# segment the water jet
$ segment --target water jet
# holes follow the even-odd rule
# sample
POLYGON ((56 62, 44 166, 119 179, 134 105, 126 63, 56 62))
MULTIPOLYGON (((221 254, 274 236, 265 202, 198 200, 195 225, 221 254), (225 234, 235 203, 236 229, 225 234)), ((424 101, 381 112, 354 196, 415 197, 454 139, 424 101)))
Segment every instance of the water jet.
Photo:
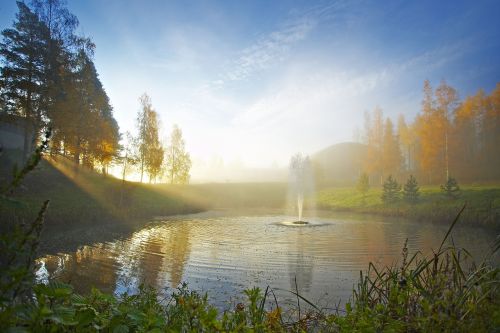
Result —
MULTIPOLYGON (((306 225, 311 224, 303 219, 304 203, 304 199, 306 195, 312 197, 310 194, 314 193, 313 188, 313 178, 311 164, 308 156, 304 157, 300 152, 292 157, 290 161, 289 174, 289 208, 293 207, 293 211, 297 214, 297 220, 290 223, 296 225, 306 225)), ((311 208, 310 204, 308 208, 311 208)))

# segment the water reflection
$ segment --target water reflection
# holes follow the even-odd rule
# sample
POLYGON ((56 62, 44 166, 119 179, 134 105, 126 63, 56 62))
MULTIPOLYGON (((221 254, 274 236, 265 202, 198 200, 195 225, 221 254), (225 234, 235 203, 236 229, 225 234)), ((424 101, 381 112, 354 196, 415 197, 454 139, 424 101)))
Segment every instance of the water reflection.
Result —
MULTIPOLYGON (((330 218, 316 218, 310 226, 289 226, 281 222, 291 220, 285 216, 227 216, 194 215, 185 217, 179 217, 152 224, 124 239, 82 247, 75 252, 40 258, 39 280, 54 278, 74 284, 79 292, 86 292, 93 286, 117 294, 136 291, 140 283, 146 283, 162 289, 166 287, 174 288, 183 281, 188 282, 191 288, 208 292, 213 303, 222 308, 226 308, 240 299, 231 298, 252 285, 264 288, 268 285, 276 289, 295 290, 295 278, 299 292, 313 301, 325 300, 326 306, 341 299, 344 303, 348 298, 361 270, 365 270, 369 261, 382 265, 397 265, 405 238, 409 239, 410 253, 418 249, 425 249, 429 254, 430 248, 437 248, 446 231, 446 227, 395 221, 366 221, 330 218)), ((494 236, 482 231, 469 228, 457 228, 452 235, 456 245, 467 247, 474 255, 485 253, 494 236)), ((282 291, 278 297, 293 300, 293 295, 282 291)))
POLYGON ((310 250, 309 246, 314 240, 307 236, 304 232, 308 230, 304 228, 297 228, 295 235, 291 236, 295 239, 288 244, 288 268, 290 284, 293 290, 298 290, 299 294, 309 293, 312 281, 313 273, 314 254, 310 250))

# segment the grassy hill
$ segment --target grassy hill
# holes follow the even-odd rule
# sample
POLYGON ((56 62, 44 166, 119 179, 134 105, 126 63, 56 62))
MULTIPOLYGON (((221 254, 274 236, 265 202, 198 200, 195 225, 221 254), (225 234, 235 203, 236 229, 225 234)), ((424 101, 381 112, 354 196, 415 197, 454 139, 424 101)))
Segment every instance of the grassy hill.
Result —
MULTIPOLYGON (((51 200, 49 212, 46 217, 46 224, 50 226, 69 227, 132 221, 160 216, 190 213, 211 209, 277 208, 281 208, 285 205, 287 187, 286 183, 214 183, 187 185, 153 184, 143 184, 135 182, 124 182, 111 176, 107 176, 82 168, 75 168, 71 162, 61 157, 53 158, 47 157, 26 178, 10 199, 0 201, 4 218, 10 212, 18 218, 33 218, 42 202, 47 199, 51 200)), ((0 157, 0 175, 2 184, 7 184, 13 165, 20 160, 11 154, 0 157)))

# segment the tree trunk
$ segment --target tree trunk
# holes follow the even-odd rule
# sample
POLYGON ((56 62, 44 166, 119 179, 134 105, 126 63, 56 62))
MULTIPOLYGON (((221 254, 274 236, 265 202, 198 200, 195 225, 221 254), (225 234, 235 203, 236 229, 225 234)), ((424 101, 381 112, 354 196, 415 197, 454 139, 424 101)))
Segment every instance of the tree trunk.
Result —
POLYGON ((144 158, 142 158, 141 161, 141 175, 140 180, 141 184, 143 182, 143 178, 144 164, 144 158))

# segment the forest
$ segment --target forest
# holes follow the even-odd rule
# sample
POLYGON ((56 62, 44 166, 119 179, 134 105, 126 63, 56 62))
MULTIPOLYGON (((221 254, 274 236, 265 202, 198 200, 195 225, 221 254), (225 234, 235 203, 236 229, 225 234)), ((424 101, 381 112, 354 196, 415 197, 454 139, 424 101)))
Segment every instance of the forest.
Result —
POLYGON ((475 94, 460 101, 458 92, 444 81, 434 90, 428 81, 424 81, 422 107, 413 122, 408 122, 402 113, 395 122, 389 118, 384 118, 383 112, 379 107, 370 113, 365 113, 364 141, 367 146, 366 156, 363 162, 364 168, 376 185, 378 179, 383 180, 390 175, 404 179, 413 174, 424 184, 441 184, 446 182, 448 178, 453 177, 464 183, 481 182, 492 182, 500 180, 500 97, 500 82, 489 95, 481 89, 475 94))
POLYGON ((165 175, 171 183, 185 183, 189 180, 190 158, 184 147, 182 132, 175 124, 171 134, 171 143, 167 146, 161 143, 159 137, 159 116, 152 106, 150 97, 145 94, 139 98, 140 106, 137 116, 137 138, 126 132, 125 145, 120 144, 122 137, 108 96, 101 82, 93 61, 95 45, 90 38, 77 35, 78 20, 60 1, 34 1, 31 7, 22 2, 18 2, 18 14, 12 27, 2 31, 3 40, 0 45, 0 54, 3 60, 0 85, 0 115, 5 122, 15 122, 19 118, 24 137, 23 162, 31 154, 32 148, 40 142, 49 128, 51 136, 48 148, 51 156, 60 155, 72 160, 75 164, 107 174, 111 164, 122 165, 123 178, 134 165, 139 169, 142 183, 145 171, 149 176, 149 181, 156 181, 160 175, 165 175))

